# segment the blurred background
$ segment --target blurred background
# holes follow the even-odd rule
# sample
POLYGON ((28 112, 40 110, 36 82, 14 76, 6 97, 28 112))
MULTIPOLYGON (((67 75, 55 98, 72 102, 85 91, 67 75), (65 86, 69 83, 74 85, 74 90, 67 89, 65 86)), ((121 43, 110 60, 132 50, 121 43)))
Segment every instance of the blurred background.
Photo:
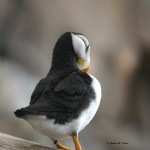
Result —
MULTIPOLYGON (((57 38, 63 33, 67 31, 81 32, 87 36, 90 42, 91 48, 91 68, 90 73, 94 75, 101 83, 102 89, 102 98, 100 107, 95 117, 90 125, 80 133, 79 137, 84 150, 148 150, 150 146, 150 0, 78 0, 74 1, 64 0, 59 1, 49 0, 0 0, 0 132, 2 132, 30 140, 39 142, 43 144, 54 146, 47 137, 41 135, 32 129, 30 125, 23 120, 16 118, 13 113, 16 109, 28 105, 32 91, 34 90, 35 86, 40 79, 46 76, 50 67, 52 51, 57 38), (121 144, 111 144, 111 142, 119 143, 121 144), (122 142, 127 143, 122 145, 122 142)), ((61 142, 73 148, 73 144, 71 139, 61 142)))

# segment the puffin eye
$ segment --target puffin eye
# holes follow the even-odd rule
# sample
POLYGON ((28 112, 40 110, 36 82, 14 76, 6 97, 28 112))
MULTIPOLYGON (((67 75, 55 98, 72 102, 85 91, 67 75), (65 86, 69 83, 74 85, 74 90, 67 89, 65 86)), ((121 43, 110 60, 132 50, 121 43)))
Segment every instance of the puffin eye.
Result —
POLYGON ((87 47, 86 45, 86 52, 87 52, 89 48, 89 44, 87 47))

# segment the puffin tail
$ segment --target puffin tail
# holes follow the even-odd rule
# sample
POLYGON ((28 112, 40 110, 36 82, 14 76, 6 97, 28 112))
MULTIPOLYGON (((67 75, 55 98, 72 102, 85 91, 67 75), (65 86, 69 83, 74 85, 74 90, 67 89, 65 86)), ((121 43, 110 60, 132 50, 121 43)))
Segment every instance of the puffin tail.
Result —
POLYGON ((14 112, 15 116, 19 118, 24 118, 22 117, 26 116, 27 113, 26 112, 24 108, 20 108, 22 109, 19 109, 14 112))

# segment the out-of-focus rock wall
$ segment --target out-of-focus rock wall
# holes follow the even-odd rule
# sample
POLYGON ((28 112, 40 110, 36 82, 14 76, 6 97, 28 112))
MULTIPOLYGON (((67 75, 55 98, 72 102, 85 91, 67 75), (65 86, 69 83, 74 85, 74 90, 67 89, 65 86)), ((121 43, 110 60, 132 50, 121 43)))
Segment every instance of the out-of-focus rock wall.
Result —
MULTIPOLYGON (((46 75, 50 67, 52 50, 57 39, 63 32, 72 31, 84 33, 89 39, 91 47, 91 69, 90 73, 97 77, 101 83, 102 87, 102 99, 99 111, 93 121, 80 135, 82 144, 84 149, 101 149, 106 150, 113 149, 130 150, 137 149, 149 150, 149 142, 150 130, 149 126, 150 122, 148 118, 150 114, 149 109, 149 100, 150 96, 148 91, 150 90, 149 71, 150 59, 149 55, 150 45, 150 16, 150 1, 146 0, 92 0, 63 1, 37 0, 0 0, 0 131, 25 138, 39 141, 42 143, 49 143, 49 139, 45 138, 34 131, 31 128, 25 121, 15 118, 13 111, 28 104, 30 99, 30 96, 37 82, 46 75), (110 142, 126 142, 126 145, 120 144, 107 144, 110 142)), ((65 141, 72 146, 71 141, 65 141)))

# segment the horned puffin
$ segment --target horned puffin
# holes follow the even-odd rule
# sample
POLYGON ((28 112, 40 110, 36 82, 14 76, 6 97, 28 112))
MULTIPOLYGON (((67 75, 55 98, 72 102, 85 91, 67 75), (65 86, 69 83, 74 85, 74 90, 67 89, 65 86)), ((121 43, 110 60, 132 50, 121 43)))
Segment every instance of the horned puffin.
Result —
POLYGON ((88 40, 84 35, 80 33, 70 32, 66 32, 60 36, 55 45, 53 51, 52 58, 51 67, 48 73, 45 78, 41 79, 35 88, 31 96, 30 102, 28 106, 17 110, 14 112, 17 118, 21 118, 25 120, 35 129, 39 132, 45 135, 53 141, 57 148, 65 150, 69 150, 71 149, 59 143, 59 141, 65 138, 72 137, 76 150, 82 150, 81 146, 78 139, 78 135, 80 131, 88 125, 95 115, 97 111, 100 104, 101 96, 101 86, 98 80, 93 76, 89 74, 90 62, 90 45, 88 40))

